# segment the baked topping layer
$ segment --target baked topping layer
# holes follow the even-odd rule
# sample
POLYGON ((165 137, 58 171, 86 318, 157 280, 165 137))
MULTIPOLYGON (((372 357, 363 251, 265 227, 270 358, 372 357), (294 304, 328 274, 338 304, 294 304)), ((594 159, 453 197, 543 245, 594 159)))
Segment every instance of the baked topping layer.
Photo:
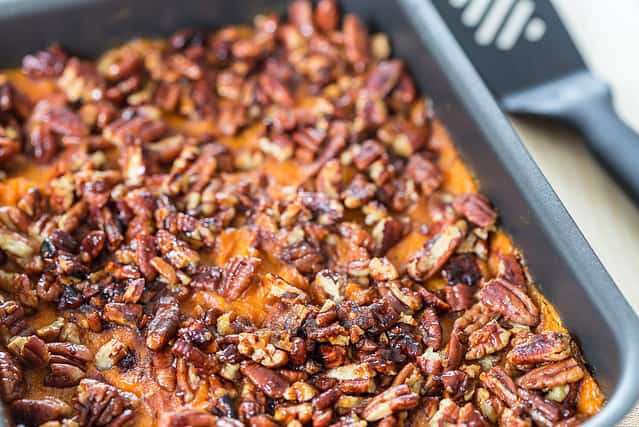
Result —
POLYGON ((24 57, 22 70, 0 76, 0 161, 5 174, 0 184, 0 326, 0 395, 18 424, 64 426, 347 425, 576 426, 601 409, 604 399, 556 312, 535 289, 518 253, 497 225, 497 214, 488 200, 477 192, 475 183, 401 60, 390 59, 390 40, 383 34, 371 34, 355 15, 340 16, 334 0, 291 2, 287 22, 275 16, 256 16, 253 26, 232 26, 210 33, 184 29, 167 40, 134 40, 91 61, 75 58, 58 46, 24 57))

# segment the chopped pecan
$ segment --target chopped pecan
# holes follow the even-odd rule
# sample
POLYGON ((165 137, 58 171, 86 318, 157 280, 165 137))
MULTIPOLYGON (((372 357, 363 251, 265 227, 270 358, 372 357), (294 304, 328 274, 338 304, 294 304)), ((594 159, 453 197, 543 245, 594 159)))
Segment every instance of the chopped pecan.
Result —
POLYGON ((549 331, 545 331, 538 334, 532 334, 526 335, 522 338, 516 336, 512 344, 513 346, 507 355, 508 361, 517 366, 535 365, 540 363, 561 361, 567 358, 571 355, 570 342, 570 336, 564 333, 549 331))
POLYGON ((95 354, 95 365, 98 370, 106 370, 111 368, 123 359, 127 354, 128 350, 126 346, 116 338, 114 338, 102 345, 95 354))
POLYGON ((336 29, 339 19, 339 12, 335 0, 320 0, 317 4, 315 10, 314 17, 316 25, 323 31, 328 32, 336 29))
POLYGON ((545 365, 530 371, 518 379, 518 384, 527 389, 544 389, 576 382, 583 378, 585 374, 583 370, 574 358, 570 358, 566 360, 545 365))
POLYGON ((288 361, 288 353, 275 347, 272 343, 268 342, 270 334, 263 335, 252 333, 240 333, 237 347, 239 352, 244 355, 250 357, 256 362, 269 368, 277 368, 285 365, 288 361))
POLYGON ((86 346, 69 342, 52 342, 47 344, 47 347, 50 353, 50 363, 63 363, 72 364, 78 366, 83 366, 92 359, 92 353, 86 346))
POLYGON ((346 57, 351 64, 359 71, 363 70, 369 58, 368 34, 366 29, 358 18, 354 15, 347 14, 343 20, 343 28, 345 51, 346 57))
POLYGON ((269 368, 264 367, 252 362, 243 362, 241 365, 241 371, 255 386, 261 390, 268 396, 272 398, 279 398, 283 397, 284 393, 289 386, 288 382, 285 378, 269 368))
POLYGON ((219 364, 214 355, 206 353, 193 345, 193 344, 181 339, 177 339, 171 348, 174 354, 190 363, 199 370, 206 373, 214 372, 219 369, 219 364))
POLYGON ((441 375, 442 385, 444 389, 445 396, 450 399, 457 400, 463 397, 472 387, 472 381, 466 373, 460 370, 450 370, 441 375))
POLYGON ((0 350, 0 376, 2 379, 0 382, 0 398, 6 403, 21 398, 26 390, 26 385, 24 381, 22 368, 20 366, 9 353, 0 350))
POLYGON ((458 417, 458 424, 470 427, 488 427, 489 423, 485 420, 480 411, 477 410, 472 403, 468 403, 463 406, 459 412, 458 417))
POLYGON ((509 331, 504 329, 494 320, 475 331, 468 337, 469 349, 466 355, 466 360, 473 360, 480 359, 487 355, 500 351, 508 345, 511 335, 509 331))
POLYGON ((532 423, 531 423, 530 419, 521 417, 514 411, 508 408, 505 408, 500 417, 499 421, 500 425, 516 427, 531 427, 532 423))
POLYGON ((383 219, 376 224, 372 232, 374 238, 376 243, 378 253, 381 255, 385 254, 403 238, 405 226, 398 220, 395 218, 389 217, 383 219))
POLYGON ((138 304, 126 303, 109 303, 104 306, 103 318, 105 321, 114 323, 132 328, 136 328, 139 320, 142 316, 142 306, 138 304))
POLYGON ((409 262, 407 268, 408 273, 414 280, 423 281, 434 275, 445 263, 455 250, 465 235, 467 226, 465 222, 461 221, 460 222, 444 227, 441 232, 414 255, 409 262))
POLYGON ((497 218, 497 214, 491 207, 488 200, 483 195, 470 193, 457 196, 453 201, 452 205, 454 209, 472 223, 484 228, 494 225, 497 218))
POLYGON ((323 268, 324 258, 320 251, 314 246, 304 241, 303 241, 287 247, 282 255, 282 259, 286 262, 293 264, 301 274, 315 274, 323 268))
POLYGON ((179 321, 179 309, 177 300, 170 297, 161 298, 158 303, 155 314, 148 326, 146 337, 146 343, 147 347, 155 351, 162 349, 177 332, 179 321))
POLYGON ((256 273, 257 269, 261 263, 261 259, 253 257, 243 256, 235 256, 228 261, 224 267, 222 280, 219 286, 218 292, 230 300, 238 298, 252 283, 256 273))
POLYGON ((453 331, 450 336, 447 349, 447 370, 456 369, 461 364, 464 359, 464 356, 466 352, 466 347, 459 332, 453 331))
POLYGON ((492 310, 501 314, 512 322, 534 327, 539 321, 539 310, 524 291, 503 279, 493 279, 485 284, 480 291, 480 298, 483 304, 492 310))

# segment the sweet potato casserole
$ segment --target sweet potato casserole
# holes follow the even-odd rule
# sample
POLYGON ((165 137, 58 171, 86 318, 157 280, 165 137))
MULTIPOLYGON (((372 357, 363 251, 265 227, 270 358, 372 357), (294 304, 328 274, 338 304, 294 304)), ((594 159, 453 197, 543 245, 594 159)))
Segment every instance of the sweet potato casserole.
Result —
POLYGON ((367 426, 577 426, 601 409, 604 398, 558 314, 535 289, 519 254, 496 224, 497 214, 459 158, 443 126, 434 117, 430 101, 419 94, 403 62, 390 58, 390 40, 383 34, 370 34, 356 15, 340 16, 333 0, 291 2, 287 21, 268 15, 255 17, 253 26, 226 27, 211 33, 184 29, 166 40, 133 40, 91 61, 72 56, 59 45, 24 57, 22 69, 0 74, 0 357, 0 395, 16 424, 55 426, 367 426))

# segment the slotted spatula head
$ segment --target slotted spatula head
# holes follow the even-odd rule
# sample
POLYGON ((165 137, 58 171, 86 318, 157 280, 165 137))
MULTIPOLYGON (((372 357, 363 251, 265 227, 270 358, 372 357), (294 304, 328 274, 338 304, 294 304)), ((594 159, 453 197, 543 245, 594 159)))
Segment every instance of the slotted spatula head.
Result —
POLYGON ((433 3, 474 65, 477 69, 489 88, 502 103, 509 96, 587 68, 551 3, 547 0, 433 0, 433 3))

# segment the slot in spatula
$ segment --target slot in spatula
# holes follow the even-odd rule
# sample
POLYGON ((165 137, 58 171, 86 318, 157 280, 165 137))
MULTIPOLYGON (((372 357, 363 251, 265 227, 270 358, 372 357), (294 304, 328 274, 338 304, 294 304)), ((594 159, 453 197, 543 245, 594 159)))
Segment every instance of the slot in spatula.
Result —
POLYGON ((431 0, 488 86, 498 99, 504 109, 510 112, 538 115, 561 120, 577 128, 583 135, 591 151, 634 200, 639 204, 639 135, 625 124, 614 111, 609 86, 590 72, 549 0, 431 0))

